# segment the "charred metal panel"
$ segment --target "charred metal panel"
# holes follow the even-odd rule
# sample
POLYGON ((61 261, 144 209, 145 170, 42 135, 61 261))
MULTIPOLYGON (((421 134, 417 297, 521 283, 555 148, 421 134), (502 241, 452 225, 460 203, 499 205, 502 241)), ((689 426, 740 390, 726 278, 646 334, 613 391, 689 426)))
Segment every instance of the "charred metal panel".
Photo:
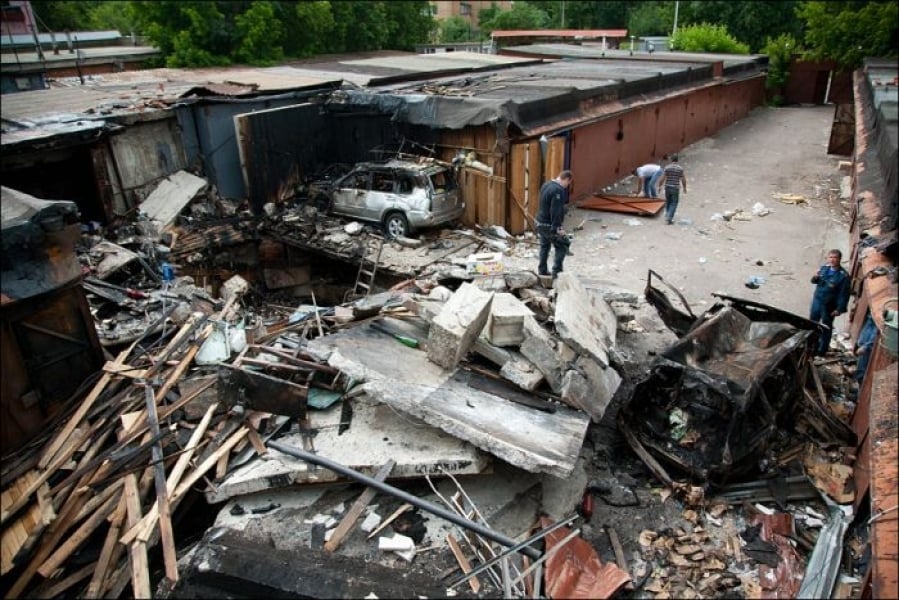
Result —
POLYGON ((229 407, 240 405, 248 409, 288 416, 298 420, 305 419, 307 408, 307 397, 308 387, 261 373, 226 364, 221 364, 218 371, 218 382, 219 400, 229 407))
POLYGON ((389 146, 395 148, 399 145, 395 132, 387 116, 364 111, 323 111, 319 104, 302 104, 238 115, 234 118, 243 172, 250 200, 255 212, 259 212, 264 204, 293 197, 299 185, 328 165, 336 163, 352 164, 381 157, 372 154, 373 149, 389 146))
POLYGON ((854 148, 854 136, 855 130, 854 109, 852 104, 838 104, 835 108, 835 113, 828 145, 827 153, 844 156, 852 156, 854 148))

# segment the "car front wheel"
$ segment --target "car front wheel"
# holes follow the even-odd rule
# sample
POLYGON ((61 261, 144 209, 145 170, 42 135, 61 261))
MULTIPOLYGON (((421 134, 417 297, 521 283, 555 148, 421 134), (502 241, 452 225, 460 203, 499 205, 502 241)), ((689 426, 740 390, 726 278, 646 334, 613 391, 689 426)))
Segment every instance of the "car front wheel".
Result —
POLYGON ((407 237, 409 233, 409 227, 407 219, 402 213, 395 212, 390 214, 385 218, 384 225, 385 232, 388 238, 393 239, 399 237, 407 237))

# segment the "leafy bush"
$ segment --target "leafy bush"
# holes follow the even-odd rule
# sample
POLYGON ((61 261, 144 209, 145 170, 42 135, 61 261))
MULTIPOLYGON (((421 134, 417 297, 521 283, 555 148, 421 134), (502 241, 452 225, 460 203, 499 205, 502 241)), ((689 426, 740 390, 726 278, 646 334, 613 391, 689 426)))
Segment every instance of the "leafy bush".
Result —
MULTIPOLYGON (((777 92, 781 91, 788 80, 792 56, 802 52, 798 42, 793 36, 783 34, 775 38, 767 38, 765 45, 762 49, 762 53, 767 55, 769 59, 766 87, 777 92)), ((775 93, 771 100, 772 104, 779 105, 783 99, 779 93, 775 93)))
POLYGON ((439 25, 439 39, 440 43, 449 43, 470 41, 472 33, 471 26, 467 20, 460 16, 456 15, 442 20, 439 25))
POLYGON ((681 28, 673 35, 670 41, 671 48, 674 50, 690 52, 702 52, 732 54, 749 54, 749 46, 738 41, 729 34, 725 26, 703 23, 696 25, 692 25, 681 28))

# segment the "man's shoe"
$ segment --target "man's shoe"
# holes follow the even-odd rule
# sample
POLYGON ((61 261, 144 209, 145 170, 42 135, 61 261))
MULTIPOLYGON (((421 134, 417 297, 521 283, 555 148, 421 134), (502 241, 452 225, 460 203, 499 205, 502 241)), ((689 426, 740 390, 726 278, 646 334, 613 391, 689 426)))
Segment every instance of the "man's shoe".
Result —
POLYGON ((550 274, 548 271, 544 270, 538 270, 538 275, 541 276, 549 276, 550 274))

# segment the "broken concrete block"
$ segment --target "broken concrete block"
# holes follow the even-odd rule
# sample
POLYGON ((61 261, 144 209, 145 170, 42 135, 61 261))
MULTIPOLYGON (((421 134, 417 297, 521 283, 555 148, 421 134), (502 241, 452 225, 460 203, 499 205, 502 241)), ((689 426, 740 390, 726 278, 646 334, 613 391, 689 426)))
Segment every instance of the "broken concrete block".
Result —
POLYGON ((614 344, 617 327, 617 320, 615 314, 604 300, 588 293, 576 277, 563 271, 556 280, 555 327, 561 339, 575 349, 579 354, 589 356, 603 366, 609 366, 608 348, 614 344))
POLYGON ((521 388, 532 392, 544 379, 543 375, 535 365, 522 356, 515 354, 513 359, 508 361, 500 368, 500 375, 504 378, 521 388))
POLYGON ((221 297, 227 302, 232 296, 242 296, 249 288, 249 283, 239 275, 234 275, 225 282, 222 286, 220 292, 221 297))
POLYGON ((497 346, 519 346, 524 340, 524 317, 533 316, 532 311, 512 294, 508 293, 496 293, 493 300, 485 329, 487 340, 497 346))
POLYGON ((589 414, 594 422, 599 422, 621 383, 621 376, 611 367, 603 367, 587 356, 581 356, 574 364, 575 368, 566 372, 563 377, 562 388, 560 393, 563 401, 572 406, 577 406, 589 414))
POLYGON ((553 392, 557 393, 561 391, 564 364, 555 349, 550 339, 535 335, 527 338, 520 347, 521 354, 532 363, 542 373, 553 392))
POLYGON ((372 512, 361 522, 360 527, 365 533, 369 533, 375 529, 379 525, 381 521, 381 516, 374 512, 372 512))
POLYGON ((528 271, 519 271, 515 272, 508 272, 504 274, 504 278, 506 286, 509 290, 516 290, 526 288, 531 288, 537 285, 539 280, 537 275, 535 273, 528 271))
POLYGON ((479 355, 485 358, 497 366, 501 367, 511 360, 512 356, 510 352, 492 344, 487 341, 484 333, 472 344, 472 350, 479 355))
POLYGON ((346 234, 352 235, 356 235, 362 232, 364 227, 361 222, 353 221, 345 225, 344 230, 346 234))
POLYGON ((407 551, 415 548, 414 541, 409 537, 395 533, 393 537, 387 538, 389 537, 380 536, 378 546, 379 550, 386 551, 407 551))
POLYGON ((481 291, 475 286, 466 282, 461 285, 431 323, 428 341, 428 359, 445 369, 453 369, 468 351, 486 324, 494 294, 481 291))

